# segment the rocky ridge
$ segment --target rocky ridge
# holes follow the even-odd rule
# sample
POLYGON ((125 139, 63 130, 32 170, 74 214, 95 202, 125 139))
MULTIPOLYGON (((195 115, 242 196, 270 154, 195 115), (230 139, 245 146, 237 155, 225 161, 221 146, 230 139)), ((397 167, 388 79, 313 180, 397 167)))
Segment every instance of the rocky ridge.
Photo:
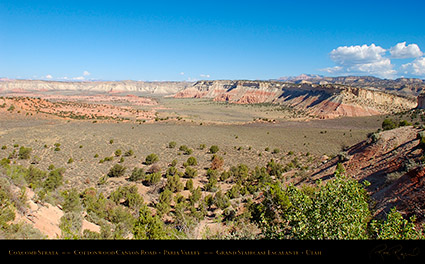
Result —
POLYGON ((0 80, 0 92, 40 91, 44 92, 49 91, 73 91, 96 92, 108 92, 112 93, 117 92, 128 92, 143 93, 164 95, 169 94, 173 94, 192 85, 192 82, 179 82, 175 81, 159 82, 129 81, 95 81, 73 82, 52 81, 32 80, 0 80))
POLYGON ((422 90, 421 85, 425 85, 425 81, 418 79, 410 79, 384 80, 374 77, 324 77, 313 75, 306 75, 299 78, 290 78, 288 82, 278 81, 223 80, 199 81, 195 83, 187 82, 175 82, 107 81, 64 82, 56 81, 26 80, 14 80, 0 79, 0 94, 21 93, 32 91, 40 93, 47 92, 78 94, 102 93, 113 94, 117 93, 132 94, 143 94, 163 96, 173 96, 177 98, 210 98, 215 101, 222 101, 239 104, 254 104, 263 103, 280 104, 301 111, 310 117, 325 118, 334 118, 342 116, 367 116, 393 113, 411 109, 417 107, 417 101, 415 94, 422 90), (403 93, 396 86, 402 82, 415 83, 415 92, 403 93), (393 84, 387 86, 387 82, 393 84), (374 86, 369 85, 374 82, 374 86))
POLYGON ((292 107, 298 110, 302 110, 315 117, 324 118, 333 118, 343 116, 369 116, 404 111, 416 107, 418 101, 412 96, 403 96, 389 93, 372 88, 368 89, 337 84, 288 83, 276 81, 255 81, 241 80, 237 81, 225 80, 219 80, 217 81, 198 81, 191 87, 189 87, 175 94, 174 98, 210 98, 216 101, 223 101, 240 104, 268 103, 279 104, 292 107))
POLYGON ((416 78, 398 78, 394 80, 388 79, 381 79, 376 77, 370 76, 350 76, 330 77, 326 77, 318 75, 301 74, 301 75, 293 77, 281 77, 276 80, 280 81, 296 83, 328 84, 339 84, 351 86, 356 87, 369 88, 373 88, 392 93, 400 94, 405 95, 412 95, 416 96, 425 91, 425 80, 416 78))

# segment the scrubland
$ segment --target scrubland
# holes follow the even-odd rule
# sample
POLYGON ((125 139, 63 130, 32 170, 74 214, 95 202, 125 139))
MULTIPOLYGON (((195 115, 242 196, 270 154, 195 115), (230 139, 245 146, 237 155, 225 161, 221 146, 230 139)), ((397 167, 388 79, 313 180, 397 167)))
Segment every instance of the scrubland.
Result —
MULTIPOLYGON (((40 114, 26 115, 8 107, 0 119, 0 178, 2 185, 2 209, 5 216, 0 222, 2 226, 1 237, 8 238, 42 237, 57 238, 136 239, 269 238, 338 238, 343 239, 384 237, 387 231, 379 222, 370 222, 371 217, 363 185, 345 175, 343 166, 337 169, 336 179, 325 184, 307 184, 310 176, 316 169, 349 147, 363 140, 380 128, 386 116, 379 116, 317 120, 290 109, 268 104, 248 105, 233 105, 206 100, 158 98, 158 104, 133 106, 135 110, 153 113, 147 121, 120 119, 104 119, 100 122, 95 118, 81 119, 40 114), (37 232, 28 220, 47 205, 60 209, 63 215, 53 223, 59 230, 55 236, 37 232), (326 207, 340 217, 341 222, 352 221, 341 234, 330 219, 315 215, 326 207), (353 206, 345 212, 331 201, 337 195, 353 206), (311 226, 314 221, 321 224, 330 236, 323 235, 318 228, 311 226), (357 194, 362 199, 357 203, 352 200, 357 194), (284 215, 292 222, 285 226, 284 215), (89 223, 93 227, 85 229, 83 223, 89 223), (301 223, 310 227, 303 231, 301 223), (321 203, 313 200, 322 196, 321 203), (375 228, 373 232, 367 229, 371 225, 375 228), (28 199, 36 205, 31 208, 28 199), (353 214, 344 219, 343 214, 353 214)), ((404 235, 421 236, 408 229, 404 235)), ((394 211, 393 217, 399 222, 400 216, 394 211)))

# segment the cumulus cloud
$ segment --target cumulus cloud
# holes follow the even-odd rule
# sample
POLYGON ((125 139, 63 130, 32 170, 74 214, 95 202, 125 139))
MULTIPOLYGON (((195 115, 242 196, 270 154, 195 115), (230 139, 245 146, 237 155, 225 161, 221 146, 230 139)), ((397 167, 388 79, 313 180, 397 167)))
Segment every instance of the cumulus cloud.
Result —
POLYGON ((387 51, 381 47, 374 44, 369 45, 371 46, 366 45, 358 46, 360 45, 352 46, 343 46, 333 50, 330 53, 330 58, 338 64, 343 65, 348 65, 348 66, 357 64, 370 63, 379 61, 382 59, 382 55, 387 51))
POLYGON ((419 57, 423 55, 423 53, 420 49, 417 44, 410 44, 406 46, 406 42, 401 42, 390 48, 390 53, 392 58, 399 59, 411 58, 415 58, 419 57))
POLYGON ((401 42, 388 49, 378 46, 374 44, 368 45, 341 46, 332 50, 329 54, 331 60, 335 62, 336 66, 321 69, 321 71, 331 74, 346 75, 372 75, 384 78, 394 78, 401 75, 408 75, 425 76, 425 59, 424 54, 420 49, 417 44, 412 44, 406 45, 406 42, 401 42), (392 63, 391 59, 407 59, 409 58, 416 58, 412 62, 401 65, 396 61, 392 63))
POLYGON ((425 57, 421 57, 414 60, 413 62, 405 64, 402 65, 401 68, 404 72, 406 74, 411 74, 419 76, 425 76, 425 57))
POLYGON ((340 73, 343 69, 343 67, 341 66, 335 66, 333 67, 329 67, 321 69, 320 70, 331 74, 340 73))
POLYGON ((49 74, 44 77, 47 79, 52 79, 53 77, 53 76, 49 74))
POLYGON ((333 74, 361 74, 374 75, 385 78, 393 78, 397 72, 393 68, 390 59, 385 57, 387 50, 374 44, 369 45, 342 46, 330 51, 330 57, 338 66, 323 69, 321 70, 333 74))
POLYGON ((86 78, 82 76, 78 76, 80 77, 74 77, 71 79, 76 80, 83 80, 86 78))
POLYGON ((84 71, 83 74, 83 76, 89 76, 91 73, 87 71, 84 71))
POLYGON ((200 77, 206 78, 210 78, 210 75, 208 74, 200 74, 200 77))
POLYGON ((369 63, 359 64, 353 65, 353 66, 349 68, 349 70, 357 72, 367 73, 369 75, 375 75, 386 78, 390 78, 394 77, 397 73, 397 71, 393 69, 393 65, 391 63, 390 59, 386 58, 382 58, 381 60, 369 63))
POLYGON ((184 72, 180 72, 180 75, 184 75, 185 73, 184 72))

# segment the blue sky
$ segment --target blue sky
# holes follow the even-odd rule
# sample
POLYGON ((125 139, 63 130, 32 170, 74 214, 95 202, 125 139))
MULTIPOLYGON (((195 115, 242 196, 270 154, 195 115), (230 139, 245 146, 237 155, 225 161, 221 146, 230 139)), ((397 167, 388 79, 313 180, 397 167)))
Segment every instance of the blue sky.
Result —
POLYGON ((328 76, 351 75, 372 75, 384 78, 410 77, 425 78, 425 21, 424 17, 425 1, 230 1, 106 1, 63 1, 40 1, 0 0, 0 77, 30 79, 65 80, 175 80, 224 79, 271 79, 308 73, 328 76))

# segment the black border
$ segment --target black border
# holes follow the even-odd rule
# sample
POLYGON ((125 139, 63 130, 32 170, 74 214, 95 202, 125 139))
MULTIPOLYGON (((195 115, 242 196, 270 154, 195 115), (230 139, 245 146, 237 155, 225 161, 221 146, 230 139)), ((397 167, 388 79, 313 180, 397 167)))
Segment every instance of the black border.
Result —
POLYGON ((150 258, 159 259, 165 257, 170 257, 178 259, 183 257, 192 258, 217 258, 221 259, 230 258, 265 258, 272 257, 284 260, 300 260, 304 259, 317 260, 324 260, 351 261, 355 260, 368 261, 375 263, 383 263, 388 261, 413 262, 420 262, 425 256, 425 240, 409 240, 405 241, 389 240, 344 241, 338 240, 303 241, 297 240, 136 240, 11 240, 2 240, 0 248, 0 258, 6 257, 12 261, 18 261, 23 258, 55 258, 60 257, 82 259, 88 258, 92 259, 105 258, 126 258, 130 257, 139 259, 150 258))

